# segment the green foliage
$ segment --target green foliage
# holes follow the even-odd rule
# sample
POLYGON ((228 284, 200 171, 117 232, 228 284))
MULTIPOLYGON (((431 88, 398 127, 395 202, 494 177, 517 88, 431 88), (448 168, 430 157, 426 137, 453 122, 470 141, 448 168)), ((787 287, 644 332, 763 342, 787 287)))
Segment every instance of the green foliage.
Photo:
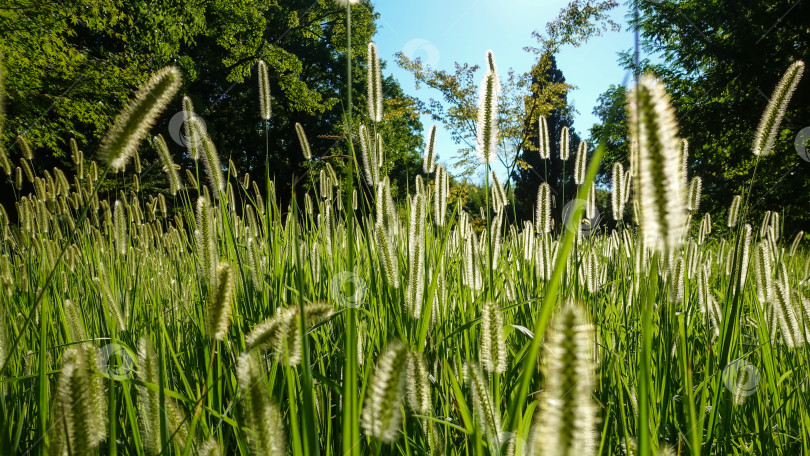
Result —
MULTIPOLYGON (((745 2, 683 0, 675 2, 633 2, 639 6, 639 17, 630 23, 639 30, 642 53, 655 56, 641 61, 640 71, 651 70, 665 82, 672 96, 681 128, 681 136, 689 140, 691 152, 690 172, 703 178, 708 210, 722 212, 728 208, 732 198, 754 175, 755 156, 750 151, 757 126, 770 96, 786 69, 796 60, 808 60, 810 4, 788 0, 769 1, 757 0, 745 2)), ((807 126, 810 118, 810 84, 800 84, 789 105, 772 154, 758 164, 752 196, 751 221, 757 221, 766 209, 777 207, 796 218, 786 224, 788 234, 797 231, 807 219, 804 200, 795 196, 810 194, 810 182, 806 178, 808 163, 799 157, 793 145, 797 132, 807 126)), ((622 57, 626 67, 634 68, 634 56, 629 52, 622 57)))
MULTIPOLYGON (((340 101, 346 37, 345 10, 331 0, 308 1, 302 0, 235 2, 224 0, 195 0, 181 4, 166 0, 132 2, 91 0, 83 2, 40 2, 32 0, 11 0, 0 7, 0 44, 7 97, 5 124, 0 141, 11 152, 18 135, 24 135, 35 151, 38 166, 70 168, 68 140, 74 137, 82 151, 97 151, 103 134, 112 124, 115 115, 150 74, 171 63, 182 71, 184 82, 181 93, 191 97, 222 159, 231 158, 241 172, 256 172, 254 178, 262 179, 266 151, 275 165, 272 172, 282 190, 292 184, 293 176, 302 174, 302 156, 288 145, 297 143, 293 125, 300 121, 309 135, 315 156, 331 155, 335 140, 321 137, 342 134, 342 108, 340 101), (273 107, 266 138, 259 108, 257 62, 261 59, 267 63, 273 107)), ((420 130, 414 101, 405 95, 393 79, 385 79, 386 119, 380 126, 390 146, 391 167, 397 169, 392 178, 403 187, 420 150, 420 130)), ((353 8, 353 64, 357 68, 355 86, 364 88, 365 48, 375 31, 376 16, 370 3, 353 8)), ((159 119, 155 133, 161 133, 175 156, 185 149, 179 126, 170 122, 182 105, 176 99, 159 119)), ((160 173, 147 173, 140 178, 142 187, 150 191, 167 188, 160 173)), ((141 150, 145 170, 152 164, 162 165, 154 149, 143 143, 141 150)), ((188 157, 177 157, 175 161, 184 168, 193 166, 188 157)), ((356 124, 367 116, 365 110, 355 108, 356 124)), ((357 107, 366 105, 362 95, 353 102, 357 107)), ((114 189, 122 183, 110 182, 105 188, 114 189)))

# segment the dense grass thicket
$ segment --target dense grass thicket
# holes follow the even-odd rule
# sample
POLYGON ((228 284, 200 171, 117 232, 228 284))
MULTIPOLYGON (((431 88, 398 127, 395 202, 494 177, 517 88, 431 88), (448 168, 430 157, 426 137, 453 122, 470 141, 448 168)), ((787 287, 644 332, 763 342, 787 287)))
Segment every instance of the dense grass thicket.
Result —
MULTIPOLYGON (((16 207, 0 211, 0 450, 1 454, 107 455, 525 454, 544 455, 719 454, 793 455, 810 453, 810 409, 808 389, 810 302, 807 297, 810 258, 801 245, 803 233, 783 233, 778 207, 762 221, 746 219, 747 194, 742 192, 726 221, 700 212, 700 180, 686 175, 687 145, 679 139, 663 86, 645 75, 632 95, 634 155, 631 169, 614 168, 611 208, 595 208, 593 183, 602 149, 588 160, 583 150, 572 157, 580 191, 564 225, 553 226, 552 188, 540 186, 535 221, 512 225, 505 221, 513 203, 495 175, 487 175, 486 226, 478 232, 458 202, 448 201, 448 174, 435 160, 429 140, 423 175, 416 176, 411 196, 394 201, 388 179, 379 173, 386 154, 373 124, 356 128, 358 152, 350 142, 345 149, 355 172, 341 183, 328 167, 306 177, 317 191, 292 197, 283 208, 272 181, 263 186, 222 166, 202 123, 196 121, 189 100, 184 100, 189 151, 203 165, 179 174, 160 135, 152 140, 167 172, 169 191, 153 196, 135 187, 117 194, 99 191, 99 183, 121 168, 127 177, 141 173, 136 150, 152 123, 178 89, 179 71, 169 68, 157 74, 131 102, 105 140, 97 163, 74 146, 74 170, 36 170, 35 159, 23 145, 21 156, 4 157, 19 191, 16 207), (598 222, 597 209, 619 221, 610 231, 598 222)), ((484 167, 493 159, 497 144, 497 70, 489 53, 481 100, 479 147, 484 167)), ((766 160, 785 105, 803 69, 794 65, 785 77, 765 115, 754 153, 766 160)), ((303 129, 297 128, 302 146, 288 152, 311 157, 303 129)), ((371 121, 380 118, 374 86, 369 91, 371 121)), ((378 80, 379 64, 370 66, 370 84, 378 80)), ((262 116, 269 117, 268 99, 262 99, 262 116)))

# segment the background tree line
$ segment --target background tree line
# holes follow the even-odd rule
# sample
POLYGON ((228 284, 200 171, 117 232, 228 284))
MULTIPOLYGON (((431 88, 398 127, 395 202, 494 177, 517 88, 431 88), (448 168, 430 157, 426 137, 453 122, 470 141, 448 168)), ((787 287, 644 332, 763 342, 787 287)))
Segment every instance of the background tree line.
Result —
MULTIPOLYGON (((327 157, 339 174, 349 166, 344 152, 331 150, 341 144, 346 66, 346 11, 333 0, 258 0, 244 3, 221 0, 72 1, 8 0, 0 8, 0 51, 5 78, 5 124, 2 130, 2 145, 14 162, 20 155, 20 135, 32 146, 38 168, 75 169, 70 157, 69 139, 74 138, 88 160, 92 158, 102 136, 136 88, 155 71, 167 65, 177 65, 185 75, 181 92, 191 98, 225 164, 231 159, 239 173, 251 172, 253 179, 263 181, 266 152, 271 164, 267 173, 277 181, 279 195, 288 195, 294 176, 299 178, 311 167, 316 173, 324 160, 305 163, 293 125, 299 121, 307 132, 314 157, 327 157), (266 126, 260 117, 256 63, 261 59, 268 64, 273 114, 266 126)), ((418 171, 422 129, 414 100, 404 94, 396 80, 384 79, 385 118, 378 128, 386 139, 389 173, 400 188, 418 171)), ((368 123, 365 96, 365 50, 375 31, 376 14, 370 2, 353 8, 352 29, 355 106, 353 124, 368 123)), ((186 155, 182 133, 181 102, 178 96, 152 132, 163 134, 178 164, 193 171, 193 161, 186 155)), ((146 143, 140 150, 144 170, 140 187, 160 191, 168 186, 158 164, 157 153, 146 143)), ((110 179, 104 190, 114 190, 128 183, 110 179)), ((303 187, 313 185, 313 179, 297 179, 303 187)), ((3 179, 10 193, 13 188, 3 179)))
MULTIPOLYGON (((302 123, 316 156, 327 156, 340 174, 348 163, 340 157, 345 76, 345 10, 332 0, 261 0, 238 4, 225 0, 151 1, 75 1, 7 0, 0 8, 0 50, 5 77, 6 113, 1 143, 13 157, 19 157, 18 136, 23 135, 34 149, 38 166, 70 168, 68 140, 75 137, 81 149, 92 152, 133 89, 155 70, 171 63, 181 68, 185 76, 183 92, 192 98, 224 160, 231 158, 240 173, 251 172, 254 179, 263 179, 265 152, 269 155, 281 195, 288 194, 293 177, 321 167, 323 160, 304 163, 292 125, 302 123), (261 58, 269 65, 273 117, 266 126, 258 115, 256 63, 261 58)), ((704 177, 703 209, 723 218, 731 200, 753 178, 755 157, 749 152, 754 131, 776 81, 791 62, 810 57, 810 4, 790 0, 737 2, 692 0, 628 1, 630 25, 638 34, 642 58, 637 64, 633 48, 619 57, 630 73, 653 72, 666 83, 676 108, 682 136, 690 141, 690 174, 704 177)), ((555 55, 618 26, 608 16, 619 4, 614 0, 574 0, 541 32, 534 33, 536 63, 526 72, 501 69, 502 84, 500 156, 509 178, 505 183, 515 200, 510 217, 530 219, 539 183, 550 181, 561 211, 562 194, 573 195, 572 163, 559 161, 559 134, 563 126, 570 127, 572 156, 581 139, 588 138, 591 151, 603 139, 607 148, 600 188, 607 189, 611 164, 627 160, 624 85, 609 86, 593 111, 602 121, 585 132, 573 129, 576 112, 566 99, 572 88, 556 64, 555 55), (538 157, 537 118, 548 118, 552 158, 546 162, 538 157)), ((404 190, 418 172, 423 143, 419 113, 427 113, 449 130, 460 150, 450 160, 455 166, 455 196, 464 199, 468 212, 477 213, 483 199, 474 151, 478 66, 458 63, 453 71, 439 71, 400 54, 396 63, 411 71, 418 83, 437 90, 440 96, 422 103, 406 95, 392 77, 385 78, 386 117, 379 128, 385 140, 388 170, 396 187, 404 190)), ((752 202, 753 218, 770 208, 784 213, 787 234, 806 227, 809 163, 797 155, 794 140, 801 129, 810 125, 810 84, 803 82, 792 99, 775 152, 757 165, 752 202)), ((365 121, 365 48, 375 33, 377 16, 370 2, 353 9, 354 126, 365 121)), ((154 130, 165 135, 180 165, 190 169, 174 115, 181 110, 179 99, 154 130)), ((143 178, 140 186, 159 191, 167 186, 156 167, 143 178)), ((147 166, 158 159, 146 143, 141 154, 147 166)), ((127 183, 112 181, 109 190, 127 183)))

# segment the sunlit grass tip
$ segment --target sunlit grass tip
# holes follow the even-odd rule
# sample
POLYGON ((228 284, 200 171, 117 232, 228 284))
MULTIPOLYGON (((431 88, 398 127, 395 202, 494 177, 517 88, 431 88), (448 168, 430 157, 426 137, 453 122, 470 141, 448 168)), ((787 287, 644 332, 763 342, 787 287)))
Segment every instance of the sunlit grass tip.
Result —
POLYGON ((677 136, 678 127, 675 118, 675 114, 663 84, 651 75, 647 74, 641 77, 638 83, 628 95, 628 119, 631 141, 636 144, 635 153, 631 156, 635 177, 638 187, 635 193, 637 202, 641 211, 638 215, 642 232, 645 238, 645 244, 655 250, 666 252, 672 251, 679 247, 682 240, 682 229, 686 220, 686 192, 683 174, 681 143, 677 136))
POLYGON ((361 424, 366 434, 383 442, 389 443, 395 440, 402 424, 400 403, 405 396, 407 377, 406 373, 408 352, 406 347, 400 342, 396 341, 390 343, 379 359, 367 391, 361 417, 361 424))
POLYGON ((263 120, 268 121, 271 117, 271 98, 267 64, 263 60, 259 60, 257 65, 258 71, 259 96, 260 106, 260 115, 263 120))
POLYGON ((162 69, 153 75, 139 90, 134 99, 130 101, 117 117, 113 126, 108 132, 102 142, 99 153, 100 158, 114 171, 121 171, 128 161, 134 154, 139 144, 180 87, 182 78, 179 68, 169 66, 162 69))
POLYGON ((373 42, 369 42, 367 52, 367 99, 369 116, 373 122, 377 123, 382 121, 383 113, 383 101, 382 84, 381 67, 376 44, 373 42))
POLYGON ((477 124, 476 128, 477 134, 477 150, 480 163, 489 164, 497 160, 498 128, 498 100, 500 85, 492 51, 486 51, 487 67, 480 86, 479 93, 477 124))
POLYGON ((789 102, 803 73, 805 65, 803 61, 796 61, 787 69, 774 91, 762 116, 754 137, 752 148, 752 152, 757 156, 761 156, 769 154, 774 146, 777 134, 789 102))

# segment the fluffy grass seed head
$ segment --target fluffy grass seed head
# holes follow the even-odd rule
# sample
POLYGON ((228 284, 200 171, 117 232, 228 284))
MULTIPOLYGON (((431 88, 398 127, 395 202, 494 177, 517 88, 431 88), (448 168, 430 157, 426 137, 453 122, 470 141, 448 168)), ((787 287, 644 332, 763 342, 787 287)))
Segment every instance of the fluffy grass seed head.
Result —
POLYGON ((247 426, 250 431, 248 439, 252 453, 258 456, 272 456, 285 454, 287 448, 282 415, 277 405, 272 401, 270 393, 265 383, 264 376, 259 363, 254 355, 245 352, 237 360, 237 374, 242 398, 240 402, 247 426))
POLYGON ((67 349, 63 355, 61 371, 56 389, 56 403, 54 413, 54 422, 58 428, 51 434, 53 440, 51 444, 52 454, 93 454, 102 440, 106 439, 107 425, 107 417, 103 378, 92 371, 99 371, 98 361, 100 357, 98 350, 91 345, 84 344, 67 349))
POLYGON ((538 187, 538 193, 536 211, 536 231, 541 234, 550 233, 552 229, 551 206, 551 190, 549 184, 544 182, 538 187))
POLYGON ((113 126, 108 132, 102 142, 99 153, 100 158, 114 171, 119 171, 123 169, 129 159, 135 152, 139 144, 178 90, 182 79, 180 70, 172 66, 163 68, 153 75, 139 90, 135 96, 118 115, 113 126))
MULTIPOLYGON (((258 325, 246 336, 245 340, 248 351, 274 349, 277 359, 286 361, 287 365, 294 366, 300 363, 301 355, 300 335, 298 318, 299 310, 297 306, 279 308, 273 316, 258 325)), ((305 325, 309 328, 326 320, 334 314, 334 308, 327 303, 318 302, 307 304, 304 309, 305 325)))
POLYGON ((427 174, 433 173, 436 167, 435 158, 435 149, 436 125, 432 125, 428 134, 423 159, 423 172, 427 174))
POLYGON ((798 253, 799 246, 804 236, 804 231, 799 231, 794 237, 789 250, 789 254, 791 257, 796 255, 797 251, 798 253))
POLYGON ((206 334, 209 338, 221 341, 225 339, 230 325, 231 317, 233 293, 233 272, 229 262, 221 261, 216 268, 215 281, 212 286, 208 302, 206 321, 206 334))
POLYGON ((301 124, 296 121, 295 128, 296 132, 303 155, 306 160, 311 160, 312 158, 311 149, 307 137, 301 124))
POLYGON ((198 198, 196 207, 197 223, 197 227, 195 233, 200 266, 209 283, 215 283, 215 273, 219 256, 218 250, 217 231, 213 207, 210 205, 208 196, 203 195, 198 198))
POLYGON ((597 410, 592 398, 594 387, 593 347, 594 343, 591 326, 583 309, 572 303, 567 303, 555 317, 546 340, 547 356, 545 392, 541 396, 536 420, 530 433, 529 447, 531 455, 592 455, 596 453, 598 435, 595 431, 597 410))
POLYGON ((699 208, 700 204, 702 187, 702 180, 699 176, 695 176, 690 181, 688 189, 687 210, 693 213, 697 212, 699 208))
POLYGON ((373 122, 377 123, 382 121, 383 115, 383 105, 382 84, 381 67, 376 44, 369 41, 367 52, 367 97, 369 116, 373 122))
POLYGON ((502 210, 509 202, 507 194, 504 188, 501 184, 495 172, 491 170, 490 174, 491 182, 491 195, 493 204, 493 208, 495 212, 501 212, 502 210))
POLYGON ((499 437, 501 428, 500 413, 497 407, 497 403, 493 400, 487 380, 480 367, 474 363, 469 363, 466 367, 468 381, 472 399, 474 413, 478 425, 483 432, 487 437, 488 441, 496 447, 500 447, 499 437))
POLYGON ((115 243, 118 251, 121 255, 125 255, 127 252, 129 244, 128 230, 129 220, 126 209, 125 210, 120 200, 116 200, 114 207, 114 217, 113 215, 114 223, 115 243))
POLYGON ((167 175, 169 183, 169 187, 171 195, 176 195, 181 187, 181 181, 177 166, 175 164, 172 159, 166 143, 162 135, 159 134, 153 137, 153 142, 163 165, 163 170, 167 175))
POLYGON ((195 117, 191 122, 191 127, 194 132, 194 138, 199 138, 203 161, 211 186, 215 200, 219 198, 220 193, 224 193, 226 185, 226 181, 224 177, 220 160, 219 155, 213 142, 207 132, 201 120, 195 117))
POLYGON ((365 125, 360 125, 358 130, 362 156, 362 162, 367 181, 372 186, 376 186, 380 180, 379 171, 379 167, 377 161, 376 146, 370 135, 368 130, 365 125))
POLYGON ((575 159, 574 181, 577 185, 582 184, 585 180, 587 160, 587 142, 583 140, 579 143, 575 159))
POLYGON ((197 132, 192 128, 193 121, 197 118, 192 101, 187 95, 182 98, 182 103, 184 139, 188 152, 190 158, 197 161, 200 157, 200 145, 201 138, 197 136, 197 132))
POLYGON ((436 168, 436 172, 434 186, 434 216, 436 225, 440 227, 444 226, 447 212, 447 202, 449 191, 449 176, 444 166, 440 164, 436 168))
POLYGON ((395 341, 390 343, 379 359, 367 391, 361 418, 361 424, 366 434, 385 443, 391 443, 396 439, 402 422, 400 404, 406 393, 406 373, 408 352, 406 347, 401 342, 395 341))
POLYGON ((492 301, 486 301, 482 308, 481 332, 480 336, 479 353, 479 360, 484 370, 491 373, 502 373, 506 371, 507 365, 507 356, 505 338, 503 332, 503 317, 497 305, 492 301))
POLYGON ((388 285, 395 289, 399 289, 400 285, 398 262, 398 258, 396 252, 396 246, 387 228, 381 223, 375 224, 375 233, 378 251, 380 255, 380 261, 382 264, 385 278, 388 285))
POLYGON ((617 221, 623 220, 624 216, 625 200, 624 193, 626 189, 624 186, 624 170, 623 165, 619 162, 615 162, 612 167, 612 179, 611 206, 614 220, 617 221))
POLYGON ((741 195, 735 195, 732 200, 728 213, 727 225, 730 229, 736 226, 738 222, 742 201, 741 195))
POLYGON ((409 312, 413 318, 418 319, 422 309, 425 280, 425 264, 424 260, 425 246, 425 215, 426 197, 421 194, 417 194, 412 198, 409 232, 408 273, 408 278, 406 294, 406 305, 409 312))
POLYGON ((662 83, 649 74, 643 76, 628 96, 628 115, 631 141, 637 145, 632 164, 638 184, 636 198, 641 211, 638 215, 645 242, 650 248, 666 253, 677 249, 682 241, 682 231, 686 217, 686 200, 681 153, 681 142, 677 137, 677 122, 667 94, 662 83))
POLYGON ((539 119, 538 147, 540 156, 542 159, 546 159, 550 158, 550 146, 549 133, 548 129, 547 120, 545 116, 540 116, 539 119))
POLYGON ((763 114, 756 132, 752 148, 752 152, 757 156, 763 156, 768 154, 772 151, 781 123, 790 100, 803 73, 805 65, 803 61, 796 61, 787 69, 774 91, 763 114))
POLYGON ((271 99, 267 64, 263 60, 259 60, 257 65, 258 69, 259 98, 260 104, 260 115, 263 120, 268 121, 271 117, 271 99))
POLYGON ((407 402, 409 407, 415 412, 422 415, 430 415, 431 409, 431 395, 429 373, 423 354, 416 352, 412 352, 408 354, 407 383, 407 402))
POLYGON ((567 161, 570 155, 570 135, 568 126, 563 126, 561 130, 560 138, 559 142, 560 146, 560 159, 563 161, 567 161))
POLYGON ((481 83, 479 91, 477 126, 477 150, 479 159, 484 165, 494 162, 497 158, 498 128, 498 100, 500 85, 492 51, 486 53, 487 68, 481 83))

